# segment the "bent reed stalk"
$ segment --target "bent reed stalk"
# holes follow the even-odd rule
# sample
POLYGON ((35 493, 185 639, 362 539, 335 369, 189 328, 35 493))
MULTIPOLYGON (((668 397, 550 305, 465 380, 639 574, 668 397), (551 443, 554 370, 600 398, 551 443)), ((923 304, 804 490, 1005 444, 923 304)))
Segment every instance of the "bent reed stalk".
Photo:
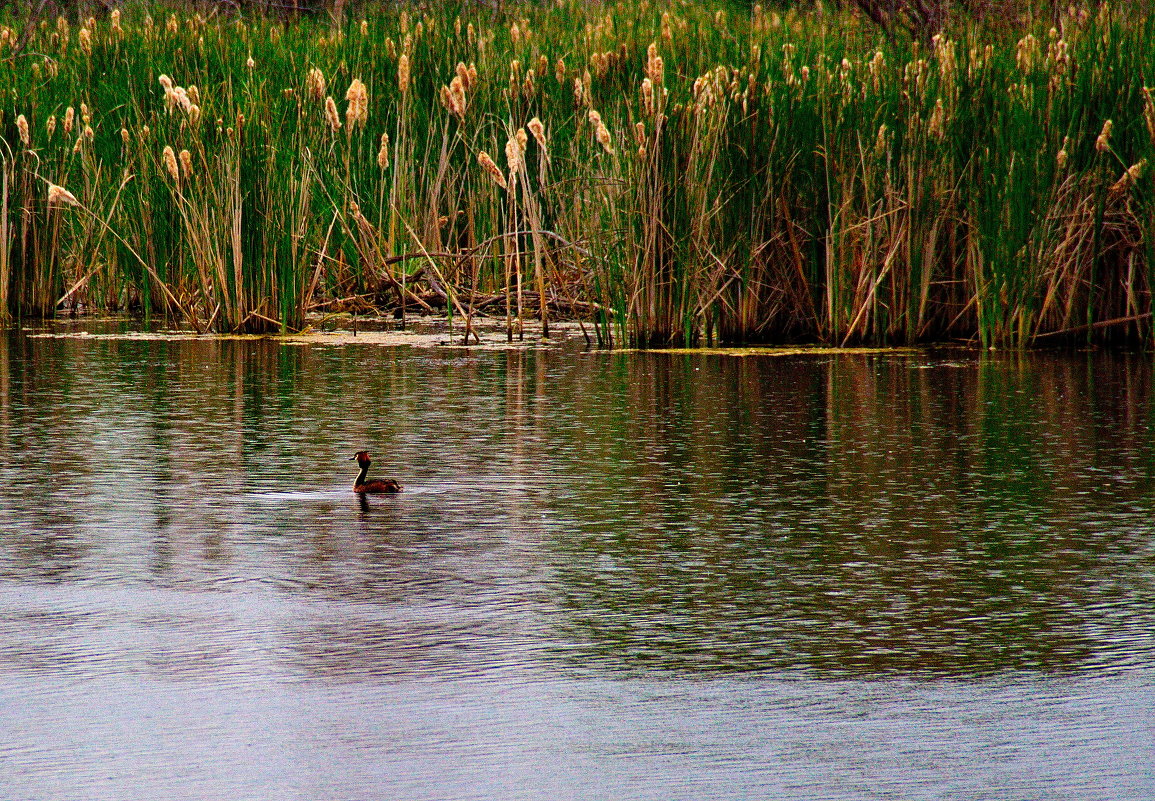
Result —
POLYGON ((1075 341, 1151 341, 1155 245, 1152 162, 1155 156, 1155 13, 1081 4, 1053 18, 982 24, 962 18, 928 43, 886 37, 859 15, 662 4, 563 0, 544 7, 371 7, 365 19, 208 16, 161 5, 134 5, 101 19, 0 20, 0 314, 5 320, 82 309, 179 318, 202 330, 261 332, 302 328, 311 311, 444 311, 464 318, 467 339, 479 314, 505 319, 510 337, 560 314, 592 319, 600 343, 667 344, 810 340, 838 344, 968 340, 993 348, 1075 341))

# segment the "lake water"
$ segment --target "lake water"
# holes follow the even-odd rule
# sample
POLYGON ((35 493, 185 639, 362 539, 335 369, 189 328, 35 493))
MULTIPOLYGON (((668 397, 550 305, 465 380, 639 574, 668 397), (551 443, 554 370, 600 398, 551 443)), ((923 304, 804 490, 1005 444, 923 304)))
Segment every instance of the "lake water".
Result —
POLYGON ((139 341, 44 338, 0 335, 0 799, 335 799, 1149 799, 1155 796, 1155 407, 1151 356, 1115 354, 980 355, 965 351, 775 357, 589 352, 576 347, 513 351, 287 345, 269 341, 139 341), (351 491, 353 451, 374 452, 373 475, 399 478, 403 494, 359 500, 351 491))

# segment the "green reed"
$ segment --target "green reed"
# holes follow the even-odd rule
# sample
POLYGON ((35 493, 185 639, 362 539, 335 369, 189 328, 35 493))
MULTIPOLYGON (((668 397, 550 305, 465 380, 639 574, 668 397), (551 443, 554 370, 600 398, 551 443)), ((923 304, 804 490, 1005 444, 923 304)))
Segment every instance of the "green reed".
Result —
POLYGON ((446 310, 467 338, 477 314, 506 317, 511 336, 560 314, 591 317, 603 344, 817 340, 841 344, 967 339, 991 346, 1152 336, 1152 151, 1155 147, 1153 14, 1075 8, 1053 29, 1050 18, 991 28, 960 20, 930 44, 885 37, 859 17, 682 4, 667 13, 651 2, 595 5, 565 0, 547 7, 515 6, 495 16, 470 4, 435 13, 414 8, 373 8, 365 20, 202 17, 147 4, 98 20, 54 20, 38 26, 23 53, 12 53, 22 20, 9 18, 0 35, 0 309, 8 317, 51 315, 61 309, 122 310, 183 319, 199 329, 257 331, 301 328, 312 310, 446 310))

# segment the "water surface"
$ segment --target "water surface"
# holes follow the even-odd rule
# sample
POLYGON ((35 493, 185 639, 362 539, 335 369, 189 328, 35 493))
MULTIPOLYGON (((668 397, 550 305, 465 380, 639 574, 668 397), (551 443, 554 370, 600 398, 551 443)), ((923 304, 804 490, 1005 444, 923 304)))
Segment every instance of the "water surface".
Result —
POLYGON ((572 348, 503 352, 416 348, 290 346, 271 342, 67 340, 13 334, 0 339, 0 777, 0 799, 184 799, 860 798, 1143 799, 1155 796, 1155 547, 1152 536, 1155 447, 1151 357, 1081 353, 981 358, 965 351, 780 357, 591 353, 572 348), (405 493, 361 501, 350 492, 353 451, 372 450, 375 474, 398 477, 405 493))

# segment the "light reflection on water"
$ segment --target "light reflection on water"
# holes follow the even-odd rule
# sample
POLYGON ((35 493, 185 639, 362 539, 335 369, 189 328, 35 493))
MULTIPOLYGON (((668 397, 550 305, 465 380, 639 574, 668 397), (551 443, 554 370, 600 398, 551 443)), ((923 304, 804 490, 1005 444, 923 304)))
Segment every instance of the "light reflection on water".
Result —
POLYGON ((0 798, 131 797, 679 798, 832 797, 1148 798, 1155 789, 1150 763, 1155 564, 1151 533, 1155 448, 1150 360, 1135 356, 1041 355, 978 360, 966 354, 765 358, 554 352, 469 354, 402 349, 282 347, 270 342, 65 341, 0 338, 0 775, 16 776, 0 798), (405 493, 358 500, 350 491, 352 451, 374 451, 373 475, 398 477, 405 493))

